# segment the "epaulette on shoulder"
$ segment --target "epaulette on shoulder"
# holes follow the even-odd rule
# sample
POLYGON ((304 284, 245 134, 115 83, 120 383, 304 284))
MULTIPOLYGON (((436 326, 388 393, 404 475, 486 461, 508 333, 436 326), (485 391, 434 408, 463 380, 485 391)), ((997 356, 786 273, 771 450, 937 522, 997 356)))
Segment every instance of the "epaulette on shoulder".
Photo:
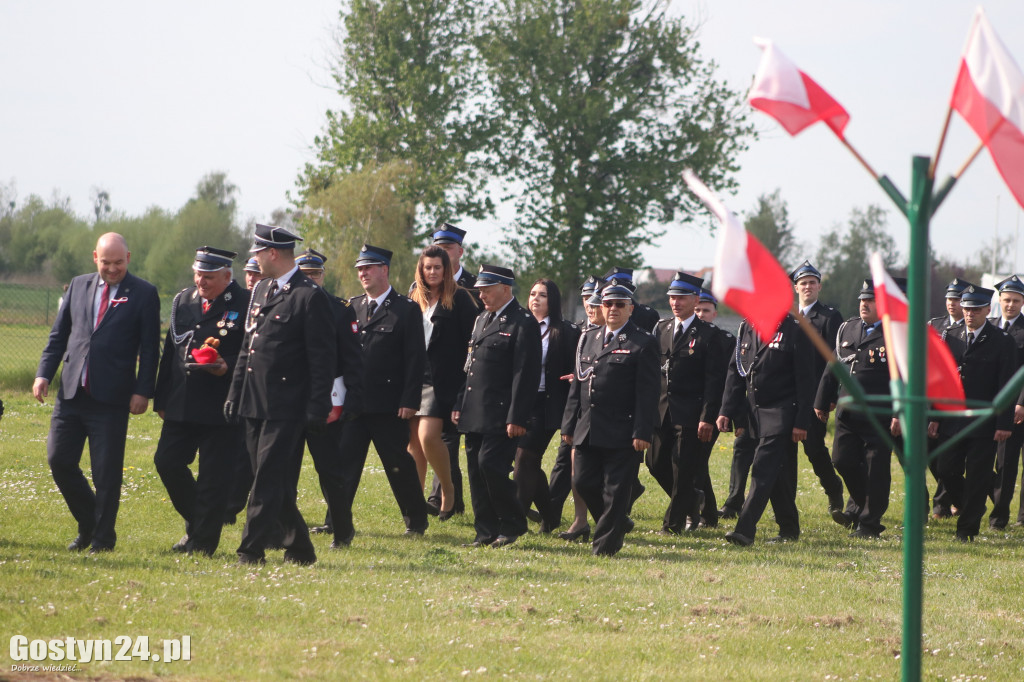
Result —
POLYGON ((349 300, 343 297, 338 297, 338 300, 343 303, 344 307, 350 307, 351 304, 349 300))
POLYGON ((845 320, 844 323, 850 323, 855 321, 860 320, 859 314, 858 316, 854 316, 845 320))
POLYGON ((579 326, 576 324, 570 321, 566 321, 573 330, 579 329, 579 326))

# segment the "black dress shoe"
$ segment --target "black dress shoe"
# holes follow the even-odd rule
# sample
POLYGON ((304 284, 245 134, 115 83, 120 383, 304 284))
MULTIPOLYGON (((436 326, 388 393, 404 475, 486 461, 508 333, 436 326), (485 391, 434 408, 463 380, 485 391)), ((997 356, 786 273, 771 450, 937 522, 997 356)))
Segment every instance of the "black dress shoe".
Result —
POLYGON ((863 539, 871 539, 875 540, 880 539, 880 534, 872 532, 862 527, 859 527, 848 535, 849 537, 863 539))
POLYGON ((722 519, 734 519, 738 517, 738 512, 730 507, 723 506, 718 512, 719 518, 722 519))
POLYGON ((186 533, 176 544, 172 545, 171 550, 178 553, 185 553, 188 549, 189 537, 186 533))
POLYGON ((844 512, 842 508, 831 507, 830 510, 830 514, 833 521, 845 528, 849 528, 854 521, 844 512))
POLYGON ((626 517, 625 524, 625 533, 629 533, 633 531, 635 527, 635 523, 630 517, 626 517))
POLYGON ((90 547, 89 552, 90 555, 96 555, 109 552, 112 552, 114 548, 111 546, 103 546, 95 545, 90 547))
POLYGON ((669 536, 679 536, 683 534, 679 529, 670 527, 663 527, 659 532, 660 535, 669 536))
POLYGON ((307 554, 303 553, 294 553, 289 550, 284 552, 284 563, 293 564, 303 566, 308 566, 314 564, 317 560, 314 553, 307 554))
POLYGON ((499 535, 490 545, 491 547, 496 548, 504 547, 515 543, 519 536, 511 535, 513 536, 499 535))
POLYGON ((333 549, 341 549, 350 546, 350 545, 354 538, 355 532, 354 527, 346 537, 336 537, 330 546, 333 549))
POLYGON ((582 542, 586 542, 590 540, 591 531, 590 526, 588 525, 574 531, 566 531, 559 533, 558 537, 567 541, 578 541, 582 538, 582 542))
POLYGON ((477 548, 490 546, 494 542, 495 538, 480 538, 482 539, 477 539, 470 543, 465 543, 461 546, 466 547, 477 548))
POLYGON ((785 534, 780 534, 776 536, 767 540, 766 542, 772 544, 781 544, 790 542, 794 542, 798 540, 798 536, 796 536, 785 534))
POLYGON ((238 564, 243 565, 264 565, 266 562, 264 557, 244 553, 238 552, 238 564))
POLYGON ((956 533, 954 537, 955 541, 961 543, 970 543, 974 541, 974 536, 956 533))
POLYGON ((989 524, 990 528, 1001 531, 1005 529, 1007 525, 1007 520, 1003 519, 991 519, 990 517, 989 524))
POLYGON ((540 523, 539 532, 543 534, 549 534, 559 527, 561 521, 560 519, 556 521, 549 521, 545 520, 540 523))
POLYGON ((725 537, 727 541, 734 545, 746 547, 752 545, 754 541, 754 539, 733 531, 730 532, 726 533, 725 537))
POLYGON ((67 547, 68 551, 81 551, 87 549, 91 543, 91 537, 85 536, 79 534, 67 547))
POLYGON ((329 525, 321 525, 309 528, 310 533, 315 534, 333 534, 333 527, 329 525))
POLYGON ((442 522, 446 521, 450 519, 454 516, 455 512, 454 507, 450 510, 446 511, 440 511, 438 514, 438 520, 442 522))
POLYGON ((528 520, 537 523, 541 523, 543 520, 543 518, 539 511, 531 507, 526 510, 526 516, 528 520))
POLYGON ((438 503, 428 500, 426 503, 426 510, 429 515, 436 516, 440 515, 440 506, 438 503))
POLYGON ((409 537, 422 537, 425 533, 425 529, 418 529, 408 528, 403 534, 404 536, 409 537))
POLYGON ((226 513, 222 520, 222 525, 236 525, 236 514, 228 514, 226 513))

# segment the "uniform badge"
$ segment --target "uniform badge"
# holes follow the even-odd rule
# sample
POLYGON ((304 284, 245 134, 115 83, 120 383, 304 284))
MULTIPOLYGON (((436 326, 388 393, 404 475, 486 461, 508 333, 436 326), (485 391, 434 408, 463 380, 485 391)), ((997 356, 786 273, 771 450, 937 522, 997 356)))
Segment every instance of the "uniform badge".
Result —
POLYGON ((217 322, 216 325, 218 328, 222 328, 226 326, 226 322, 222 319, 217 322))
POLYGON ((236 320, 239 314, 237 311, 229 311, 227 317, 228 315, 228 320, 236 320))
POLYGON ((693 355, 694 353, 694 349, 696 338, 691 338, 690 342, 689 343, 689 349, 688 353, 689 355, 693 355))
POLYGON ((223 329, 223 328, 219 330, 218 334, 221 336, 226 336, 228 332, 227 329, 223 329))
POLYGON ((351 324, 352 332, 354 333, 358 333, 358 323, 354 321, 351 324))
POLYGON ((288 292, 289 291, 291 286, 290 282, 288 283, 287 283, 282 287, 282 291, 284 292, 288 292))
POLYGON ((507 316, 503 315, 499 318, 499 322, 501 323, 505 323, 507 320, 507 316))
POLYGON ((619 334, 617 338, 620 343, 622 343, 626 342, 627 338, 625 334, 619 334))
POLYGON ((231 301, 232 300, 232 296, 231 292, 225 292, 224 297, 225 302, 231 301))

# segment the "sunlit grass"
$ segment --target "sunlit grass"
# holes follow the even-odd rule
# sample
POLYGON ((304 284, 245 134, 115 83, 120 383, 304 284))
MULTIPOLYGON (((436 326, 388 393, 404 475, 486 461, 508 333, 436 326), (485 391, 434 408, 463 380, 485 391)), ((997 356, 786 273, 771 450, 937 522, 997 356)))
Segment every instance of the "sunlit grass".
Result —
MULTIPOLYGON (((533 533, 503 550, 463 548, 474 537, 470 515, 431 525, 425 537, 408 539, 379 461, 371 454, 354 511, 358 533, 350 549, 329 550, 330 537, 314 536, 320 562, 307 568, 283 565, 281 552, 270 552, 263 568, 238 567, 234 558, 242 526, 225 526, 220 551, 211 559, 184 557, 169 551, 184 529, 151 465, 160 423, 154 414, 132 418, 116 552, 97 556, 68 553, 64 548, 75 534, 72 520, 45 464, 45 437, 50 411, 23 393, 3 396, 9 412, 0 423, 0 605, 5 645, 15 633, 35 638, 149 636, 154 647, 164 638, 192 636, 192 661, 81 663, 78 676, 204 679, 440 679, 484 677, 603 680, 644 679, 756 680, 893 679, 900 675, 902 476, 894 462, 894 493, 883 541, 854 541, 826 515, 826 499, 801 453, 799 504, 803 534, 799 542, 776 546, 762 542, 775 531, 769 510, 753 548, 735 548, 723 540, 732 523, 677 539, 657 534, 667 498, 644 472, 647 491, 635 508, 636 527, 617 559, 594 558, 588 547, 533 533)), ((940 521, 926 529, 925 679, 1024 679, 1024 528, 984 533, 972 546, 953 543, 953 521, 940 521)), ((308 521, 319 521, 326 510, 308 457, 300 485, 300 507, 308 521)), ((713 457, 713 478, 724 497, 732 439, 723 438, 713 457)), ((12 665, 5 646, 4 672, 12 665)))

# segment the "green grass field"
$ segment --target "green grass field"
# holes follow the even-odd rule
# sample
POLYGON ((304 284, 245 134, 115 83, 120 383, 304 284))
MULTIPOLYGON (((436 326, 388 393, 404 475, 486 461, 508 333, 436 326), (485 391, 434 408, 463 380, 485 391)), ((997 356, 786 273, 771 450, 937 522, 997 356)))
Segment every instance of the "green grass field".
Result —
MULTIPOLYGON (((648 491, 634 509, 637 525, 618 558, 594 558, 587 547, 532 533, 504 550, 463 548, 473 537, 470 515, 432 525, 424 538, 408 539, 379 462, 371 452, 355 511, 358 533, 350 549, 329 550, 329 537, 313 536, 321 560, 313 567, 284 566, 278 550, 262 568, 238 567, 234 554, 242 526, 226 526, 219 551, 212 559, 184 557, 169 551, 184 531, 151 464, 160 422, 152 413, 131 419, 117 551, 96 557, 65 551, 76 529, 45 463, 45 441, 51 405, 37 406, 26 393, 3 395, 9 411, 0 424, 0 593, 4 650, 0 678, 47 680, 47 674, 13 673, 8 644, 15 634, 31 639, 149 637, 151 650, 160 652, 162 639, 191 636, 191 662, 128 661, 79 664, 71 678, 232 680, 525 678, 532 679, 834 680, 897 679, 900 672, 902 475, 894 461, 894 491, 883 541, 854 541, 827 516, 825 498, 802 454, 799 499, 803 534, 799 542, 776 546, 763 543, 776 532, 768 512, 754 547, 742 549, 724 542, 732 522, 679 539, 657 535, 667 498, 644 471, 648 491)), ((926 531, 924 677, 930 680, 1019 680, 1024 678, 1024 528, 984 532, 972 546, 953 543, 953 520, 933 521, 926 531)), ((300 507, 308 521, 319 521, 326 510, 308 457, 300 485, 300 507)), ((722 494, 727 484, 731 438, 725 437, 714 452, 712 477, 722 494)))

